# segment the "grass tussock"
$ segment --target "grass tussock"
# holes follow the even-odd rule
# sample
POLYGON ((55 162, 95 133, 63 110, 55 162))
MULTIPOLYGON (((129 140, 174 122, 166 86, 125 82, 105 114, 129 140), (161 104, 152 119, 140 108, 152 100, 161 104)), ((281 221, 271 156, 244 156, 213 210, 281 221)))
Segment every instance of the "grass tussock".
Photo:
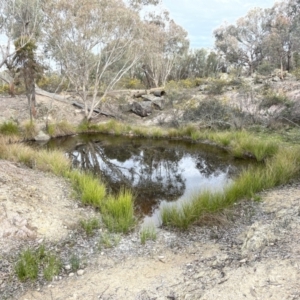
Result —
POLYGON ((120 235, 118 234, 102 233, 98 243, 98 247, 100 251, 103 248, 112 248, 118 245, 120 241, 120 235))
POLYGON ((228 148, 231 153, 236 157, 252 156, 258 161, 262 161, 269 157, 271 157, 276 153, 278 149, 278 142, 270 139, 261 138, 249 132, 245 131, 227 131, 216 133, 212 132, 207 134, 207 138, 220 145, 228 148))
POLYGON ((63 176, 69 170, 71 166, 70 162, 66 156, 61 151, 57 150, 50 150, 52 151, 44 150, 39 150, 36 154, 36 165, 38 169, 43 171, 55 173, 53 174, 63 176))
POLYGON ((8 136, 17 136, 21 133, 20 132, 19 128, 17 124, 11 121, 7 121, 9 122, 5 122, 1 124, 0 125, 0 134, 8 136))
POLYGON ((85 232, 87 236, 92 236, 95 232, 95 230, 100 228, 100 224, 99 219, 95 218, 91 218, 91 219, 86 220, 82 220, 81 219, 80 224, 82 228, 85 232))
POLYGON ((106 188, 104 184, 100 182, 97 178, 90 174, 84 173, 76 170, 72 170, 66 175, 70 179, 74 189, 77 191, 81 198, 82 203, 93 206, 97 208, 100 208, 106 195, 106 188))
POLYGON ((149 240, 155 241, 157 238, 157 230, 154 224, 147 224, 143 226, 140 231, 140 236, 141 244, 143 245, 149 240))
POLYGON ((59 274, 61 267, 61 263, 60 259, 56 256, 45 250, 44 245, 35 250, 28 249, 20 253, 18 261, 15 266, 15 271, 17 276, 21 281, 32 280, 36 280, 41 272, 45 279, 49 281, 55 276, 59 274))
POLYGON ((113 232, 126 233, 130 231, 133 227, 135 223, 134 211, 133 202, 133 196, 131 192, 127 190, 123 190, 116 196, 111 195, 107 198, 103 204, 103 207, 101 207, 101 211, 103 215, 103 221, 109 230, 113 232))
POLYGON ((77 129, 78 132, 99 132, 109 134, 120 135, 129 133, 131 131, 131 127, 115 120, 112 120, 105 123, 95 124, 88 122, 85 121, 80 124, 77 129))
POLYGON ((26 121, 28 122, 23 123, 21 127, 21 129, 22 137, 26 140, 33 140, 36 135, 37 137, 38 131, 37 127, 35 123, 31 121, 26 121))
POLYGON ((47 129, 47 133, 52 137, 56 137, 70 135, 74 134, 76 131, 75 127, 67 122, 68 121, 62 121, 58 123, 48 124, 47 129))

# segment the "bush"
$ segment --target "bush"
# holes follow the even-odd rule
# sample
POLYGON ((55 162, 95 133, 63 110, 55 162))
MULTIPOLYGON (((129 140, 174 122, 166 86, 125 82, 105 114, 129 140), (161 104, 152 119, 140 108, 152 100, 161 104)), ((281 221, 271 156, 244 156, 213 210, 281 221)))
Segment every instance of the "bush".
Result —
POLYGON ((0 94, 4 94, 5 95, 9 94, 10 90, 10 88, 8 84, 2 84, 0 88, 0 94))
POLYGON ((121 79, 118 85, 121 87, 129 89, 144 89, 146 88, 144 84, 142 83, 140 79, 135 78, 131 78, 125 77, 121 79))
POLYGON ((297 80, 300 80, 300 68, 295 68, 297 69, 293 70, 292 74, 296 77, 297 80))
POLYGON ((275 66, 269 62, 265 61, 257 67, 257 73, 264 76, 271 75, 273 71, 275 68, 275 66))
POLYGON ((269 89, 264 91, 263 98, 259 106, 261 108, 268 108, 272 106, 273 105, 283 105, 287 106, 287 107, 291 105, 291 101, 288 98, 285 93, 281 92, 275 92, 272 90, 269 89))
POLYGON ((186 109, 183 115, 183 120, 190 122, 193 121, 201 121, 209 126, 224 127, 229 127, 229 122, 232 118, 232 114, 239 114, 233 108, 223 103, 219 100, 215 98, 207 98, 199 102, 198 106, 186 109))
POLYGON ((215 79, 210 81, 206 89, 206 90, 208 93, 209 94, 215 95, 219 95, 223 93, 224 89, 224 87, 228 85, 229 83, 225 80, 219 79, 215 79))
POLYGON ((47 74, 49 75, 44 75, 37 83, 37 84, 40 88, 45 90, 49 92, 58 92, 58 93, 62 91, 67 90, 69 83, 67 79, 62 80, 62 77, 57 74, 47 74))

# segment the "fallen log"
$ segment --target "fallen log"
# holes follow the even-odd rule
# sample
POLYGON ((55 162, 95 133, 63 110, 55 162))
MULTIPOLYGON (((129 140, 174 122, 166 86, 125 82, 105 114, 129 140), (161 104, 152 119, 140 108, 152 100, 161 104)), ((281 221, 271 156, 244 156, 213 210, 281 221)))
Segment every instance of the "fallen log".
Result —
POLYGON ((133 98, 138 98, 148 94, 147 91, 148 90, 143 90, 145 91, 138 91, 133 94, 133 98))
MULTIPOLYGON (((84 104, 74 101, 70 100, 70 97, 66 97, 62 96, 52 93, 45 91, 41 89, 36 86, 35 90, 36 92, 36 94, 48 97, 57 101, 72 105, 79 108, 84 109, 84 104)), ((109 117, 111 117, 115 118, 115 116, 110 114, 108 114, 96 108, 92 110, 94 111, 93 112, 109 117)), ((90 111, 90 108, 87 109, 90 111)))
POLYGON ((69 104, 71 104, 71 103, 68 99, 68 97, 61 96, 56 94, 45 91, 36 86, 35 89, 35 93, 39 95, 45 96, 51 98, 55 100, 69 104))

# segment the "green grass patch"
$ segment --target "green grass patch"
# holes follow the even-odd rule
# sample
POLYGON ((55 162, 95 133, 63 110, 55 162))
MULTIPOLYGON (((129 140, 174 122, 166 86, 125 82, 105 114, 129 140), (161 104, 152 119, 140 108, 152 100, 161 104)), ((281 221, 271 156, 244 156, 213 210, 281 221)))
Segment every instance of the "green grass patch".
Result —
POLYGON ((82 203, 93 206, 97 208, 100 208, 106 195, 106 188, 104 184, 97 178, 91 174, 86 173, 75 170, 71 170, 66 176, 70 179, 74 189, 77 191, 81 198, 82 203))
POLYGON ((65 174, 70 170, 71 166, 70 162, 64 154, 64 153, 58 150, 40 150, 35 153, 36 164, 38 169, 44 171, 51 172, 57 175, 63 176, 65 174))
POLYGON ((58 123, 48 124, 47 129, 47 133, 52 137, 64 136, 74 134, 76 131, 75 127, 67 122, 68 121, 62 121, 58 123))
POLYGON ((28 249, 20 253, 18 261, 15 266, 15 271, 17 276, 21 281, 32 280, 32 281, 37 279, 40 272, 43 273, 44 278, 49 281, 55 276, 59 274, 61 267, 61 262, 59 258, 48 251, 46 251, 44 245, 35 250, 28 249))
POLYGON ((131 131, 131 127, 115 120, 112 120, 105 123, 94 124, 94 123, 87 122, 85 121, 80 124, 77 129, 78 132, 100 132, 108 134, 120 135, 128 133, 131 131))
POLYGON ((38 133, 38 131, 37 127, 35 123, 31 121, 28 121, 23 124, 22 123, 21 129, 22 135, 25 140, 30 140, 34 139, 35 135, 36 137, 38 133))
POLYGON ((103 248, 112 248, 116 246, 117 246, 120 241, 120 235, 116 234, 103 233, 100 238, 99 240, 98 247, 100 251, 103 248))
POLYGON ((154 224, 146 224, 141 228, 140 232, 140 236, 141 244, 143 244, 143 245, 149 240, 155 241, 157 237, 157 230, 154 224))
POLYGON ((101 210, 103 217, 103 221, 109 230, 113 232, 126 233, 130 231, 133 227, 135 223, 134 211, 133 204, 133 196, 131 192, 127 190, 123 190, 116 196, 109 195, 105 201, 101 210))
POLYGON ((14 135, 18 136, 20 133, 20 132, 19 128, 17 124, 11 121, 6 122, 2 123, 4 124, 0 124, 0 134, 10 136, 14 136, 14 135))
POLYGON ((71 266, 71 268, 73 272, 77 271, 80 267, 80 259, 77 255, 73 254, 71 255, 73 256, 71 256, 69 261, 71 266))
POLYGON ((278 92, 277 93, 270 89, 269 89, 263 94, 263 98, 259 106, 261 108, 268 108, 272 106, 273 105, 284 105, 288 107, 291 106, 291 101, 287 96, 285 93, 281 92, 282 93, 278 92))
POLYGON ((92 236, 95 232, 95 230, 100 228, 100 224, 99 219, 95 218, 91 218, 91 219, 86 220, 82 220, 81 219, 80 224, 82 228, 85 232, 87 236, 92 236))

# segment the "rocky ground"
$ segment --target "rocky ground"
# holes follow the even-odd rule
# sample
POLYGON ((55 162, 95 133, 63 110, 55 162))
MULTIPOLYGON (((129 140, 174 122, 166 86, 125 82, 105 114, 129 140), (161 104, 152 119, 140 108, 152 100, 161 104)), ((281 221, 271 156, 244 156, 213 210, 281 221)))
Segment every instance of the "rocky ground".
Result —
MULTIPOLYGON (((126 236, 109 236, 115 246, 103 242, 103 236, 108 234, 102 226, 93 237, 88 237, 79 229, 79 220, 97 216, 97 212, 82 206, 74 197, 68 182, 60 178, 5 161, 0 162, 0 299, 159 299, 300 299, 300 240, 300 186, 299 181, 261 193, 262 202, 244 201, 218 216, 208 216, 206 221, 194 226, 187 232, 170 231, 164 228, 159 229, 156 242, 148 241, 145 246, 140 244, 138 229, 126 236), (41 277, 35 283, 18 281, 14 273, 14 265, 18 252, 27 247, 37 247, 42 244, 62 258, 63 266, 60 274, 51 282, 45 282, 41 277), (79 269, 73 272, 70 261, 72 256, 79 259, 79 269)), ((26 111, 26 98, 0 98, 0 120, 17 119, 22 122, 22 111, 26 111)), ((56 101, 52 105, 57 111, 51 118, 65 118, 79 121, 82 116, 80 111, 56 101)), ((37 99, 41 107, 49 105, 45 96, 37 99)), ((40 116, 41 127, 44 117, 40 116)))

